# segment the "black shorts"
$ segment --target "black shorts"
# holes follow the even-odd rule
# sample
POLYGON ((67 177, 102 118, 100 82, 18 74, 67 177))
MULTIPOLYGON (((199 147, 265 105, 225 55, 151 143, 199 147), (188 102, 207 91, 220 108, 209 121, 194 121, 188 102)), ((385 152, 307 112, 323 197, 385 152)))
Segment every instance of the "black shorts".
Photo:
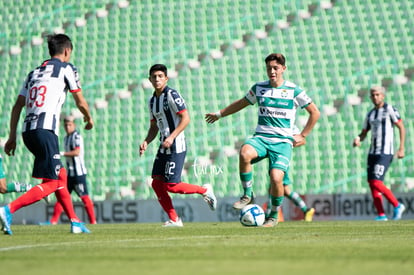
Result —
POLYGON ((181 175, 186 155, 186 152, 166 154, 162 153, 161 154, 159 150, 154 161, 152 173, 152 177, 160 176, 163 177, 166 183, 177 183, 181 182, 181 175))
POLYGON ((370 154, 368 155, 367 176, 368 180, 373 179, 384 181, 385 174, 389 167, 392 161, 393 157, 393 155, 376 155, 370 154))
POLYGON ((86 180, 86 175, 81 175, 83 176, 68 176, 68 180, 67 185, 68 183, 68 189, 69 193, 72 193, 72 191, 75 191, 78 196, 81 197, 85 195, 88 195, 88 192, 86 180))
POLYGON ((31 153, 35 156, 33 169, 32 173, 32 177, 42 179, 57 179, 61 168, 63 167, 60 158, 58 139, 58 136, 50 130, 40 129, 35 130, 27 131, 22 134, 24 143, 31 153))

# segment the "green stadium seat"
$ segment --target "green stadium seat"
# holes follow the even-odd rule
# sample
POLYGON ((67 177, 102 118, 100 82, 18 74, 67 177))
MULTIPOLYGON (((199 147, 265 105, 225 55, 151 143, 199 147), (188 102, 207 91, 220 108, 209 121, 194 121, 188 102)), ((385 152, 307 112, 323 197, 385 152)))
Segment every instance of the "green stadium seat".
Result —
MULTIPOLYGON (((297 15, 288 28, 281 30, 270 25, 314 4, 312 0, 268 2, 263 0, 252 2, 223 1, 219 3, 204 0, 196 3, 187 0, 166 5, 165 0, 149 1, 131 1, 127 8, 119 9, 116 1, 105 0, 93 1, 82 0, 75 3, 71 1, 64 4, 55 0, 26 5, 21 0, 12 5, 0 4, 1 22, 0 48, 4 49, 59 26, 66 22, 73 22, 77 18, 87 18, 87 24, 81 28, 69 23, 65 31, 73 38, 75 47, 73 62, 79 69, 87 100, 92 106, 97 99, 110 98, 108 108, 100 110, 93 109, 96 125, 95 129, 87 134, 88 158, 91 163, 89 175, 95 199, 104 199, 110 196, 120 196, 120 189, 135 189, 137 199, 155 198, 153 192, 145 183, 150 173, 153 159, 152 153, 137 160, 137 150, 148 129, 147 101, 152 89, 141 89, 141 81, 146 78, 149 66, 156 62, 161 62, 178 71, 178 78, 170 79, 170 85, 182 92, 189 106, 192 121, 186 132, 190 157, 209 156, 211 152, 218 152, 217 163, 222 163, 226 173, 216 177, 195 178, 191 173, 185 176, 191 181, 211 181, 219 196, 239 196, 242 191, 238 175, 238 156, 223 157, 223 148, 241 141, 253 133, 256 122, 255 107, 248 108, 231 117, 227 117, 212 125, 207 125, 204 120, 204 113, 218 110, 235 100, 241 98, 255 81, 267 79, 263 61, 266 54, 273 52, 285 53, 288 64, 286 78, 303 86, 321 110, 324 105, 333 105, 335 100, 342 100, 349 94, 396 75, 413 66, 414 33, 411 29, 414 5, 411 0, 388 2, 370 0, 351 4, 337 0, 333 8, 324 10, 317 5, 310 18, 302 19, 297 15), (130 85, 138 84, 129 100, 116 98, 117 91, 127 89, 130 85), (206 55, 198 69, 188 69, 187 63, 202 54, 206 55), (228 45, 221 60, 209 57, 211 50, 218 50, 223 44, 228 45), (236 49, 231 46, 235 40, 242 40, 244 35, 251 35, 244 48, 236 49), (107 17, 97 18, 96 11, 112 3, 107 17), (269 28, 268 38, 257 39, 253 32, 269 28), (37 23, 38 18, 51 13, 50 24, 42 25, 37 23), (123 175, 118 174, 123 168, 127 169, 123 175)), ((295 189, 302 193, 367 192, 364 176, 346 181, 342 181, 365 171, 366 147, 355 149, 350 144, 352 137, 360 131, 364 116, 372 105, 366 96, 360 105, 341 105, 338 114, 328 117, 324 113, 305 147, 294 149, 291 172, 295 189)), ((7 49, 0 57, 6 82, 1 84, 2 95, 0 102, 6 115, 10 110, 25 74, 49 55, 44 45, 36 47, 29 44, 23 46, 21 55, 10 56, 7 49)), ((414 116, 411 106, 413 85, 411 81, 403 85, 392 84, 386 97, 399 108, 406 119, 414 116)), ((30 171, 32 164, 25 161, 30 155, 21 142, 13 162, 6 163, 12 177, 30 181, 30 174, 21 176, 21 165, 30 171)), ((268 185, 267 164, 264 162, 254 167, 255 192, 260 195, 266 194, 268 185)), ((0 136, 7 136, 8 116, 3 114, 0 136)), ((389 175, 392 180, 401 178, 400 169, 391 169, 389 175)), ((69 112, 76 107, 69 98, 63 110, 69 112)), ((407 140, 407 156, 413 155, 411 140, 407 140)), ((409 157, 405 164, 409 174, 414 159, 409 157)), ((406 123, 407 131, 414 131, 411 123, 406 123)))

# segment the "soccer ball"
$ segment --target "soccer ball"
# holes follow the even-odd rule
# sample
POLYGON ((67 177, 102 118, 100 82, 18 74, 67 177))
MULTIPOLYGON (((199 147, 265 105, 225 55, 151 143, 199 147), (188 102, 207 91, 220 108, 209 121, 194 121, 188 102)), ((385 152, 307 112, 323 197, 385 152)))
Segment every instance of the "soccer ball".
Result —
POLYGON ((265 215, 264 211, 259 205, 255 204, 251 204, 246 206, 241 210, 240 215, 240 223, 244 226, 262 226, 265 220, 265 215))

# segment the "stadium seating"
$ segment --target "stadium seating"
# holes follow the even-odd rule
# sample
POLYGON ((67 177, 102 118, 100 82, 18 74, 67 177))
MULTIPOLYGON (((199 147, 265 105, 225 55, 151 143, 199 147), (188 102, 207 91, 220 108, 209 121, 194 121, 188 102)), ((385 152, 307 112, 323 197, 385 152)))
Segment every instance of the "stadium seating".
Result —
MULTIPOLYGON (((387 84, 387 100, 399 108, 404 118, 414 117, 414 113, 408 104, 414 99, 412 93, 414 86, 412 79, 403 84, 393 83, 393 79, 414 65, 413 3, 409 0, 395 1, 333 1, 333 6, 328 8, 325 1, 277 1, 269 5, 269 1, 177 1, 173 3, 163 0, 129 1, 128 7, 120 7, 116 0, 76 1, 43 1, 23 6, 19 0, 13 5, 0 4, 0 12, 3 18, 0 36, 0 60, 4 66, 0 85, 2 113, 0 135, 2 139, 7 138, 9 113, 24 76, 32 68, 48 57, 45 43, 33 46, 31 39, 53 31, 58 26, 72 37, 75 47, 72 61, 79 68, 85 96, 92 107, 96 125, 93 131, 84 131, 91 191, 95 199, 134 197, 143 199, 155 196, 147 185, 157 144, 155 140, 143 157, 138 156, 139 145, 145 137, 149 123, 146 103, 153 90, 141 86, 148 75, 148 68, 155 63, 164 63, 179 76, 170 78, 170 86, 179 90, 186 99, 192 122, 186 131, 189 148, 185 174, 182 180, 199 184, 209 182, 213 184, 219 196, 239 196, 241 191, 238 175, 238 150, 241 143, 254 132, 257 111, 252 107, 209 126, 204 121, 205 113, 215 111, 243 96, 255 81, 265 80, 264 57, 271 52, 283 52, 287 59, 286 78, 304 87, 322 111, 322 116, 304 148, 295 148, 290 173, 296 191, 303 193, 367 192, 364 176, 367 142, 360 148, 352 148, 352 138, 359 133, 365 113, 372 107, 366 94, 362 96, 360 104, 351 104, 350 99, 373 84, 387 84), (211 174, 195 175, 192 165, 196 159, 209 159, 209 167, 220 166, 224 172, 215 175, 211 174), (10 54, 10 46, 21 45, 21 54, 10 54), (329 116, 323 110, 327 107, 336 107, 337 113, 329 116), (132 91, 131 98, 120 98, 119 91, 132 91), (213 58, 212 51, 222 51, 223 58, 213 58), (76 19, 86 19, 86 24, 77 26, 76 19), (107 101, 107 107, 100 107, 97 101, 107 101), (188 64, 197 60, 200 65, 193 68, 188 64), (312 14, 309 18, 300 15, 307 10, 312 14), (245 43, 244 47, 234 47, 236 41, 245 43), (268 36, 257 35, 257 31, 266 31, 268 36), (236 153, 227 156, 229 147, 236 153), (284 29, 283 23, 290 25, 284 29)), ((4 158, 5 169, 11 179, 30 181, 31 158, 20 139, 15 158, 4 158)), ((404 179, 413 176, 413 143, 407 138, 406 160, 393 163, 386 179, 400 190, 406 190, 404 179)), ((268 182, 266 162, 254 166, 255 193, 261 195, 266 193, 268 182)), ((70 98, 64 106, 64 113, 71 113, 75 106, 70 98)), ((306 116, 306 112, 300 111, 298 119, 299 125, 306 116)), ((413 131, 413 125, 406 120, 407 132, 413 131)), ((8 195, 3 198, 8 201, 16 195, 8 195)))

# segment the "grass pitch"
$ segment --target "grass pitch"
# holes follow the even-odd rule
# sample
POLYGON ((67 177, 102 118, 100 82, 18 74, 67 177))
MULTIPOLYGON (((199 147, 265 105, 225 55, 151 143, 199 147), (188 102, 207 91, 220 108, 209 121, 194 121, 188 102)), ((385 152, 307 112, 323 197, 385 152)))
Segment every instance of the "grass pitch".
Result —
POLYGON ((2 274, 40 274, 45 275, 54 274, 117 274, 272 274, 412 274, 414 270, 414 221, 382 222, 365 221, 309 222, 284 222, 273 228, 251 228, 243 227, 238 223, 185 223, 184 228, 163 228, 158 224, 141 223, 137 224, 110 224, 88 225, 93 234, 74 235, 69 233, 69 225, 46 226, 24 225, 12 225, 13 236, 0 236, 0 265, 2 274))

